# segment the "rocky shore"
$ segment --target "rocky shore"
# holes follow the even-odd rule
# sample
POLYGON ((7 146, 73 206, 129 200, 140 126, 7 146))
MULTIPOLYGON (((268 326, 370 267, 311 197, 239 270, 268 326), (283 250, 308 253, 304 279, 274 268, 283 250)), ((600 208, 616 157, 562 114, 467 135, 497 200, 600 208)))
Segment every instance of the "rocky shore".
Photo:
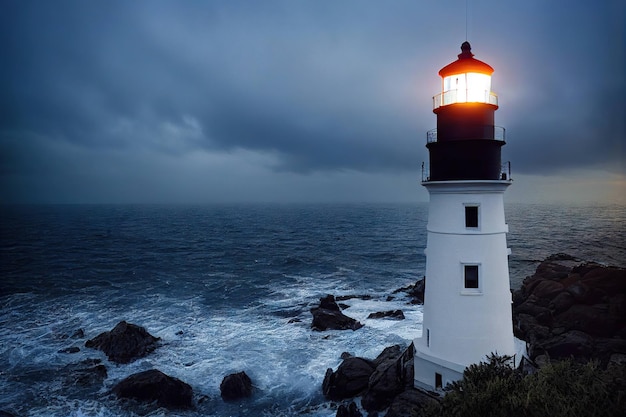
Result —
MULTIPOLYGON (((525 279, 521 288, 513 293, 513 324, 516 337, 527 342, 529 356, 525 370, 520 370, 521 374, 532 372, 557 361, 572 359, 581 363, 598 360, 602 369, 612 368, 621 380, 617 384, 623 388, 626 375, 626 269, 606 266, 591 262, 585 262, 565 254, 558 254, 549 257, 538 265, 535 273, 525 279)), ((328 400, 340 402, 336 417, 358 417, 364 415, 353 399, 360 396, 360 404, 367 416, 375 416, 386 410, 384 417, 420 417, 428 406, 441 401, 437 394, 419 391, 413 388, 412 345, 402 352, 398 346, 387 348, 376 359, 358 358, 347 355, 336 371, 327 370, 322 389, 328 400)), ((398 290, 411 293, 418 302, 423 302, 424 280, 412 286, 398 290)))
MULTIPOLYGON (((591 262, 584 262, 564 254, 550 256, 539 264, 534 274, 526 278, 521 287, 513 293, 513 325, 516 337, 527 342, 530 368, 533 372, 562 360, 571 359, 583 363, 596 360, 602 369, 615 369, 626 379, 626 269, 606 266, 591 262)), ((389 346, 375 358, 362 358, 343 353, 343 361, 336 370, 327 369, 320 390, 336 410, 336 417, 382 416, 391 417, 413 417, 424 416, 425 411, 443 400, 438 394, 419 391, 413 388, 413 344, 406 346, 389 346)), ((112 387, 109 393, 124 402, 148 404, 173 410, 192 409, 204 397, 193 392, 193 387, 156 369, 152 369, 127 376, 112 387)), ((112 329, 84 342, 85 348, 102 350, 112 363, 122 366, 166 347, 145 329, 122 320, 112 329)), ((328 295, 320 299, 319 305, 311 309, 312 318, 311 331, 343 330, 358 331, 364 325, 344 314, 346 297, 328 295)), ((84 386, 94 393, 101 388, 107 376, 107 366, 98 359, 87 359, 62 369, 66 383, 84 386)), ((255 395, 253 383, 245 371, 223 376, 220 390, 223 401, 233 402, 255 395)), ((421 280, 412 285, 399 289, 388 296, 388 301, 402 292, 408 295, 407 303, 423 303, 425 282, 421 280)), ((368 319, 404 320, 401 309, 371 313, 368 319)), ((84 340, 86 332, 80 329, 68 339, 84 340)), ((58 353, 72 354, 81 350, 74 345, 58 353)), ((12 415, 0 409, 0 415, 12 415)), ((355 297, 366 299, 372 296, 363 295, 355 297)))

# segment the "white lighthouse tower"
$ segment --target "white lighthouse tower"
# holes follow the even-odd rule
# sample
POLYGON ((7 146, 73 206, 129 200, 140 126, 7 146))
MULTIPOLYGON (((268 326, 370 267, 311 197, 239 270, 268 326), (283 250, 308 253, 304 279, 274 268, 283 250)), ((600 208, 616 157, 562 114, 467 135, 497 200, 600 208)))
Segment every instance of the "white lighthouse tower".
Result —
POLYGON ((488 354, 514 355, 515 347, 512 326, 511 299, 506 236, 509 228, 505 222, 503 199, 504 192, 511 183, 510 170, 501 164, 501 147, 505 144, 503 128, 494 126, 494 113, 498 108, 497 97, 491 90, 492 66, 473 58, 469 42, 464 42, 457 60, 441 69, 442 91, 433 98, 434 112, 437 116, 437 129, 427 132, 427 146, 429 153, 429 173, 424 174, 422 185, 426 187, 430 196, 427 230, 426 273, 422 337, 415 339, 415 386, 428 389, 439 389, 453 381, 461 379, 464 369, 471 364, 481 362, 488 354))

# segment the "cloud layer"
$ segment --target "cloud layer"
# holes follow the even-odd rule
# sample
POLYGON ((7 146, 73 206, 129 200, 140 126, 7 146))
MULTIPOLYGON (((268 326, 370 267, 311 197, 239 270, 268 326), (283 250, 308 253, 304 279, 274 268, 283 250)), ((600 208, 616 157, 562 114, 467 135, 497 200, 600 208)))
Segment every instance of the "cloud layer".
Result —
MULTIPOLYGON (((322 2, 138 2, 29 2, 5 2, 0 20, 0 46, 5 64, 0 67, 0 182, 9 200, 27 200, 65 190, 68 200, 94 200, 90 196, 135 182, 163 181, 163 170, 171 171, 172 191, 195 180, 189 160, 203 160, 212 168, 195 174, 233 177, 253 166, 260 172, 247 180, 290 174, 302 177, 349 171, 366 175, 419 175, 421 160, 427 160, 424 133, 435 125, 430 99, 440 87, 437 70, 455 59, 465 35, 464 2, 448 1, 429 6, 407 0, 390 3, 350 1, 337 4, 322 2), (66 181, 74 179, 78 186, 68 188, 66 181), (227 159, 221 170, 212 169, 227 159)), ((518 173, 548 175, 574 168, 602 169, 624 175, 626 94, 624 7, 616 2, 531 2, 506 6, 494 1, 474 6, 469 12, 469 36, 475 55, 495 67, 493 86, 501 99, 496 121, 507 128, 506 155, 518 173)))

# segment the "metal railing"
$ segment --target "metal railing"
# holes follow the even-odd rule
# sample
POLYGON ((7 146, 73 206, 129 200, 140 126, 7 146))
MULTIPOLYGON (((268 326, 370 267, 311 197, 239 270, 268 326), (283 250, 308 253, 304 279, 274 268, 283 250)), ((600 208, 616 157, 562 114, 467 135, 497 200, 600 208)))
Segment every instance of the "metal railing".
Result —
MULTIPOLYGON (((501 164, 500 180, 512 181, 511 174, 511 167, 510 160, 501 164)), ((430 169, 428 165, 424 162, 422 162, 421 167, 421 176, 422 182, 426 182, 430 181, 430 169)))
MULTIPOLYGON (((493 126, 493 140, 504 141, 506 137, 506 128, 499 126, 493 126)), ((427 139, 427 143, 432 143, 437 142, 437 129, 432 129, 426 132, 427 139)), ((478 139, 482 139, 486 137, 490 136, 491 131, 491 127, 486 126, 484 130, 484 134, 483 138, 475 138, 478 139)))
POLYGON ((477 91, 471 89, 459 90, 454 89, 443 92, 433 96, 433 109, 436 109, 442 106, 458 103, 484 103, 498 106, 498 98, 495 93, 487 90, 477 91))

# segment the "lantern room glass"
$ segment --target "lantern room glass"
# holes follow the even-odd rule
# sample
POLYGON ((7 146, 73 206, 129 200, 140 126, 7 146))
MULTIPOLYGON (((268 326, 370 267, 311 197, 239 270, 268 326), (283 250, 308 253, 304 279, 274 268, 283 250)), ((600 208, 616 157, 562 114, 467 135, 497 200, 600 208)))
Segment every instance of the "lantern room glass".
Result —
POLYGON ((442 105, 457 103, 471 102, 490 103, 491 83, 491 76, 486 74, 467 72, 469 73, 454 74, 443 78, 443 101, 442 105))

